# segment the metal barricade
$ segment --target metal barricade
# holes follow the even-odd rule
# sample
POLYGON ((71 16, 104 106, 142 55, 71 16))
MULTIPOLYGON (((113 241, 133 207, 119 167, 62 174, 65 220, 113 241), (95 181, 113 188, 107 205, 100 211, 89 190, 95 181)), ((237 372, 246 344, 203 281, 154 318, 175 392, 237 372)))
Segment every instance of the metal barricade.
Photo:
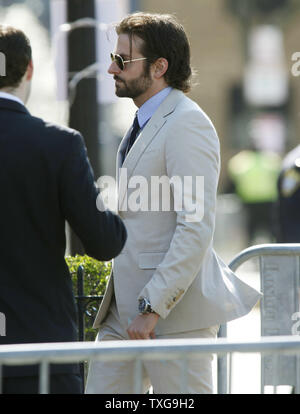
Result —
MULTIPOLYGON (((92 311, 90 313, 89 307, 95 303, 98 309, 100 305, 104 295, 99 296, 91 295, 84 295, 84 268, 81 264, 78 268, 76 273, 77 277, 77 294, 75 297, 77 305, 78 327, 78 341, 85 341, 86 339, 85 331, 86 325, 85 320, 88 319, 91 325, 95 316, 92 311)), ((82 378, 84 385, 86 375, 85 364, 81 362, 80 367, 80 374, 82 378)), ((95 309, 93 309, 93 310, 95 314, 95 309)))
MULTIPOLYGON (((291 335, 294 322, 293 315, 299 311, 299 303, 300 281, 299 273, 300 255, 300 244, 262 244, 245 249, 234 258, 229 265, 232 271, 236 271, 238 267, 250 259, 257 257, 259 258, 259 267, 261 290, 264 295, 260 302, 261 326, 261 336, 272 336, 291 335)), ((261 393, 266 385, 291 385, 294 389, 296 393, 300 393, 299 362, 299 356, 282 356, 275 360, 272 356, 266 356, 262 357, 261 371, 261 393)), ((229 393, 231 390, 231 362, 228 376, 227 361, 227 357, 218 357, 218 393, 224 394, 228 392, 228 381, 229 383, 229 393)), ((222 325, 219 332, 219 337, 227 337, 227 329, 226 325, 222 325)))
POLYGON ((275 361, 281 356, 300 354, 300 336, 293 336, 283 336, 263 337, 254 341, 229 341, 223 338, 211 339, 182 339, 138 340, 90 342, 54 343, 7 345, 0 345, 0 394, 2 381, 1 370, 1 365, 18 365, 39 364, 39 392, 44 394, 49 392, 49 364, 61 364, 88 361, 135 361, 135 367, 134 390, 136 394, 143 393, 141 375, 143 361, 158 360, 182 360, 181 383, 180 393, 187 393, 187 378, 186 371, 187 367, 186 360, 200 358, 207 354, 225 355, 235 353, 251 353, 272 354, 275 361))
POLYGON ((78 341, 86 341, 85 332, 85 328, 86 326, 85 321, 85 317, 88 317, 92 323, 94 319, 95 315, 90 312, 89 307, 94 304, 97 306, 96 312, 100 305, 104 295, 97 296, 93 295, 84 295, 84 267, 80 265, 77 270, 77 295, 75 295, 77 305, 78 319, 78 341))

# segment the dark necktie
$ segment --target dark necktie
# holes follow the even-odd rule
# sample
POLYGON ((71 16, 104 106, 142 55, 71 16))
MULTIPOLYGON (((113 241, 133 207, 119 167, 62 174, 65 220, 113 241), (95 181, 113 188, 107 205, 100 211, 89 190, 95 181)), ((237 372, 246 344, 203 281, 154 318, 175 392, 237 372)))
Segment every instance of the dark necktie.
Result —
POLYGON ((138 121, 137 113, 136 113, 132 127, 132 128, 128 142, 125 152, 124 157, 124 161, 126 157, 134 143, 136 139, 138 131, 140 130, 140 127, 138 121))

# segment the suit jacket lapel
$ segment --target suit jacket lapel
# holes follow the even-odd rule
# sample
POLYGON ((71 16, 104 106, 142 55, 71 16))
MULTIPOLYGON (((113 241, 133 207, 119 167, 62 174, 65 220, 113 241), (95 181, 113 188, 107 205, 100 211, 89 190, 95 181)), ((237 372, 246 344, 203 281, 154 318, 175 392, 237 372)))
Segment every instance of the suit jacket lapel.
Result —
POLYGON ((124 161, 122 166, 123 155, 129 138, 131 128, 128 130, 120 144, 117 155, 117 170, 116 174, 118 186, 119 204, 120 208, 122 204, 127 191, 129 180, 132 175, 136 165, 143 153, 155 137, 162 127, 167 121, 167 117, 172 113, 180 100, 183 99, 184 95, 180 90, 173 89, 159 107, 141 132, 124 161))
POLYGON ((128 141, 130 135, 131 127, 130 127, 124 136, 120 144, 117 152, 116 163, 116 181, 118 190, 117 197, 118 199, 117 212, 119 212, 121 199, 123 200, 126 193, 127 186, 126 181, 122 186, 123 180, 124 182, 124 177, 122 173, 123 169, 122 170, 122 165, 128 141))
POLYGON ((117 151, 116 164, 116 174, 117 184, 119 181, 119 171, 121 167, 122 169, 123 158, 124 160, 124 155, 127 145, 130 134, 131 128, 131 126, 125 134, 119 146, 117 151))

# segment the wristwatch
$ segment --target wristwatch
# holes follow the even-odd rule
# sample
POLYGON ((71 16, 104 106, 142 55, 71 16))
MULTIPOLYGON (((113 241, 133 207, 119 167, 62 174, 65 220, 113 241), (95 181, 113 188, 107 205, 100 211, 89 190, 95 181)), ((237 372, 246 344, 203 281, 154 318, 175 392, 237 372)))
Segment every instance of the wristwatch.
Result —
POLYGON ((154 311, 151 306, 150 302, 145 298, 141 298, 140 300, 139 298, 139 302, 138 309, 140 314, 143 314, 154 313, 154 311))

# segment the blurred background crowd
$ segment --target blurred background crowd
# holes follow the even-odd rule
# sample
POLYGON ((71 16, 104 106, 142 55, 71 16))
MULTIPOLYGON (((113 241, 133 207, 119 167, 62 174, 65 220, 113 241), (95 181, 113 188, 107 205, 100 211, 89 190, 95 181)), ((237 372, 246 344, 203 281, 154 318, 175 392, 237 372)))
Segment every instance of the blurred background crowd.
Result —
MULTIPOLYGON (((35 68, 35 79, 28 107, 32 114, 53 122, 65 124, 77 129, 84 135, 92 164, 97 178, 103 175, 115 176, 115 155, 122 136, 131 123, 135 109, 131 99, 116 99, 113 81, 106 71, 109 65, 109 52, 114 50, 115 34, 112 25, 129 12, 144 11, 175 14, 184 26, 190 39, 194 72, 194 84, 190 95, 212 119, 220 139, 222 160, 215 239, 215 249, 227 259, 245 247, 262 242, 300 242, 300 214, 297 207, 300 189, 300 152, 297 148, 300 136, 300 0, 57 0, 0 0, 0 22, 16 26, 25 31, 32 43, 35 68)), ((79 249, 74 240, 71 248, 74 252, 79 249)))

